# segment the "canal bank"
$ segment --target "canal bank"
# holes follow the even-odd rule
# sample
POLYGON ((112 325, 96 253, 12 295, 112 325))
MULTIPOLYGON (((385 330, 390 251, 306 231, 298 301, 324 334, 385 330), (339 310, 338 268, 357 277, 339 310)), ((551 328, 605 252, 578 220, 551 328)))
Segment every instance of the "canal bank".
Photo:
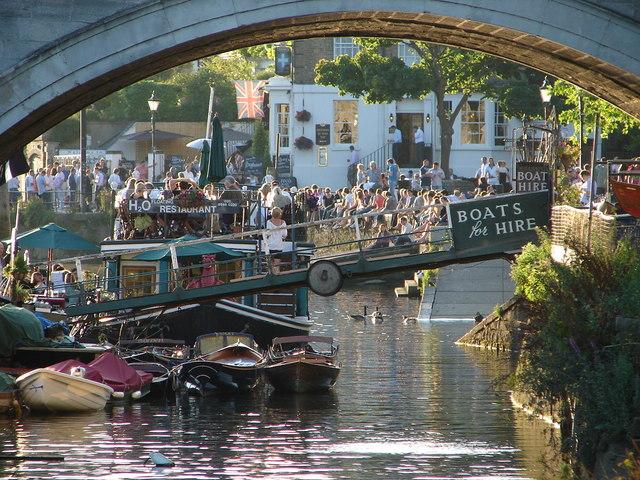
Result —
POLYGON ((425 286, 419 314, 420 320, 445 320, 449 319, 474 320, 478 312, 485 318, 492 313, 497 305, 501 305, 512 297, 516 286, 510 276, 510 263, 505 260, 498 259, 466 264, 458 264, 439 268, 434 286, 425 286))

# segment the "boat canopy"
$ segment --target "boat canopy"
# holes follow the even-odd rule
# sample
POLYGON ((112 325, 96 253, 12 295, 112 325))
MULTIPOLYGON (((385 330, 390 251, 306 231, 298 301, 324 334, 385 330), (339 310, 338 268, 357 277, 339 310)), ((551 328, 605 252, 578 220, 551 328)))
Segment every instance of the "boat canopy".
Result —
POLYGON ((15 347, 20 344, 29 345, 36 345, 41 344, 44 340, 44 332, 40 320, 31 312, 23 308, 17 307, 13 305, 5 305, 0 308, 0 356, 11 356, 15 347))
POLYGON ((98 370, 104 379, 104 383, 110 386, 115 392, 124 392, 132 390, 138 390, 144 386, 150 384, 153 379, 153 374, 146 372, 136 370, 111 352, 105 352, 88 365, 98 370))

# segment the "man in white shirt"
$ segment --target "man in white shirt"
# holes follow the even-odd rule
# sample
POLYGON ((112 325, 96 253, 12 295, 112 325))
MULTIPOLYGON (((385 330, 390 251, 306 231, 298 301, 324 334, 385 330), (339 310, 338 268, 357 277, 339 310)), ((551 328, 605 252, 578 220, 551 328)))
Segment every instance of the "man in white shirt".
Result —
POLYGON ((414 126, 414 133, 415 155, 416 163, 419 164, 424 160, 425 160, 424 155, 425 144, 424 143, 424 133, 420 126, 414 126))
POLYGON ((349 147, 350 151, 350 155, 347 159, 348 168, 347 171, 347 184, 352 187, 356 184, 357 170, 357 165, 360 161, 359 153, 355 149, 354 144, 349 147))
POLYGON ((597 190, 597 186, 596 182, 592 179, 589 171, 583 170, 580 174, 583 183, 579 186, 581 194, 580 203, 583 205, 589 205, 592 195, 593 190, 593 198, 595 198, 595 193, 597 190))
POLYGON ((56 175, 54 176, 53 183, 57 207, 62 209, 64 206, 64 202, 66 191, 65 185, 66 183, 66 178, 62 166, 58 166, 56 175))
POLYGON ((488 161, 487 157, 481 157, 481 164, 477 171, 476 172, 475 176, 476 182, 476 186, 479 186, 481 177, 482 178, 486 178, 487 161, 488 161))
POLYGON ((431 179, 431 188, 434 190, 441 190, 443 187, 443 181, 445 177, 445 173, 439 166, 439 162, 434 162, 432 167, 429 172, 431 179))
POLYGON ((193 172, 193 168, 191 164, 187 164, 183 173, 184 174, 184 178, 195 180, 195 176, 193 172))
POLYGON ((392 125, 389 130, 389 132, 391 137, 390 141, 392 142, 392 155, 395 161, 398 161, 400 156, 402 143, 402 134, 401 130, 394 125, 392 125))
POLYGON ((36 195, 36 184, 34 172, 33 170, 30 170, 25 178, 25 182, 26 200, 28 201, 33 199, 36 195))

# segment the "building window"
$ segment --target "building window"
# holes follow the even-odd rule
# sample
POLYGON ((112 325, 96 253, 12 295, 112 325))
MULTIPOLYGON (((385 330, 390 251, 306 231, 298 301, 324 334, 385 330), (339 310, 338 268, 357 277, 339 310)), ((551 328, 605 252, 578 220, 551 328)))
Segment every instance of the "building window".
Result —
POLYGON ((500 107, 499 103, 495 102, 494 125, 494 146, 505 146, 508 135, 508 125, 507 119, 500 107))
POLYGON ((399 59, 403 60, 406 65, 410 67, 410 66, 421 61, 421 58, 414 49, 402 42, 398 44, 398 52, 397 54, 399 59))
POLYGON ((472 144, 476 145, 485 143, 485 105, 483 101, 467 100, 463 105, 461 112, 461 144, 472 144))
POLYGON ((156 291, 156 268, 152 266, 122 266, 122 277, 123 296, 126 298, 154 294, 156 291))
POLYGON ((334 144, 354 144, 358 142, 358 100, 334 100, 334 144))
POLYGON ((287 148, 290 146, 289 137, 289 104, 276 104, 276 132, 280 134, 280 148, 287 148))
POLYGON ((339 37, 334 39, 334 59, 341 55, 347 55, 350 57, 354 57, 356 53, 360 52, 360 46, 354 43, 353 38, 347 37, 339 37))

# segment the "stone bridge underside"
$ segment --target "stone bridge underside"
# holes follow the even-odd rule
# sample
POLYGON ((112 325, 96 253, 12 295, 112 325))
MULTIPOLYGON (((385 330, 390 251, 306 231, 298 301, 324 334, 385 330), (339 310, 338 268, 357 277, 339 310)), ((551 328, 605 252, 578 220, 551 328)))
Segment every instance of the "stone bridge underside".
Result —
POLYGON ((614 104, 631 115, 640 118, 640 8, 635 0, 525 0, 405 0, 391 6, 388 0, 366 0, 362 2, 346 2, 342 0, 34 0, 27 2, 0 0, 0 153, 0 158, 4 158, 53 126, 84 107, 117 90, 165 69, 203 57, 252 45, 291 39, 325 36, 367 36, 415 39, 478 50, 520 63, 569 81, 614 104))

